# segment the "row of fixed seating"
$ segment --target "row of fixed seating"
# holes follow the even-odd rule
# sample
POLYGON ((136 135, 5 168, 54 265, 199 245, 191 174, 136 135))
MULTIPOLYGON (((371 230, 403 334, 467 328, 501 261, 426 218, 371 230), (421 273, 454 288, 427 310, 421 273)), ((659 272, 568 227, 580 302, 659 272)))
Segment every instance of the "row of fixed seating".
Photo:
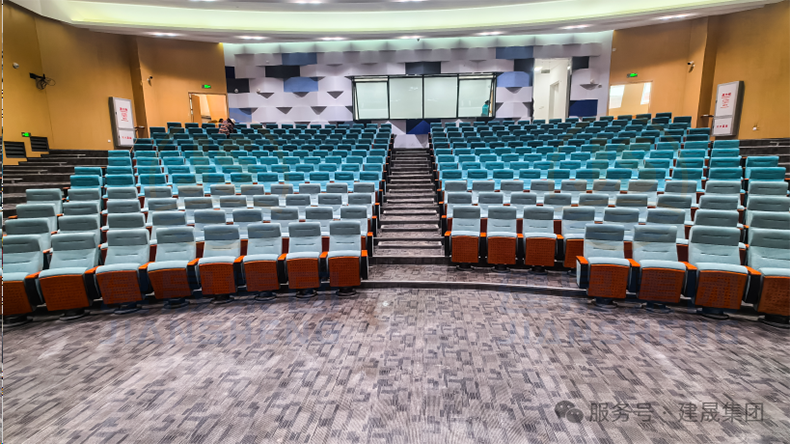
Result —
POLYGON ((148 144, 150 150, 157 146, 160 150, 164 145, 173 145, 194 144, 201 145, 208 144, 225 145, 229 144, 242 145, 256 144, 261 145, 276 145, 283 146, 288 144, 299 145, 313 144, 311 145, 329 144, 334 145, 347 143, 365 145, 385 145, 391 142, 392 135, 388 133, 362 133, 358 134, 350 133, 315 134, 275 134, 267 135, 255 133, 251 134, 241 134, 228 136, 223 134, 174 134, 168 138, 139 138, 134 141, 135 147, 145 148, 148 144))
MULTIPOLYGON (((566 155, 562 160, 568 159, 568 156, 595 155, 603 153, 613 153, 618 158, 630 157, 641 160, 652 157, 674 159, 700 158, 707 160, 722 158, 740 158, 739 148, 714 148, 709 150, 705 147, 699 148, 687 147, 681 148, 680 144, 672 142, 654 144, 634 144, 630 145, 622 144, 588 144, 579 146, 569 145, 554 147, 544 145, 515 147, 505 146, 494 148, 483 146, 475 148, 462 147, 450 148, 437 148, 433 151, 435 156, 463 156, 473 155, 477 156, 488 155, 502 156, 507 155, 541 155, 545 158, 549 155, 566 155)), ((588 160, 592 157, 586 158, 580 157, 580 160, 588 160)), ((774 156, 756 156, 760 157, 776 157, 774 156)))
POLYGON ((515 170, 509 169, 491 169, 483 168, 476 162, 470 162, 467 169, 442 170, 439 174, 440 185, 448 181, 467 180, 471 186, 471 181, 493 179, 498 189, 501 181, 517 179, 526 182, 539 179, 559 180, 572 179, 589 181, 601 178, 620 181, 622 190, 627 190, 630 180, 655 180, 659 182, 659 191, 663 190, 667 183, 671 180, 694 181, 697 185, 697 190, 701 192, 705 189, 705 183, 709 181, 726 181, 741 182, 744 188, 749 181, 770 182, 784 182, 787 170, 783 167, 771 168, 748 168, 744 178, 744 170, 740 168, 714 168, 709 170, 707 177, 703 168, 676 168, 672 169, 662 168, 613 168, 588 161, 585 168, 577 169, 554 169, 551 162, 535 162, 530 169, 515 170))
MULTIPOLYGON (((688 231, 691 226, 700 224, 739 228, 744 232, 744 243, 748 237, 748 228, 753 225, 754 218, 784 218, 790 210, 790 198, 782 196, 751 196, 746 207, 740 207, 738 196, 718 195, 707 195, 702 197, 699 204, 692 203, 692 197, 688 195, 661 194, 656 204, 649 202, 649 196, 645 194, 622 194, 615 197, 600 193, 574 195, 566 192, 545 194, 541 196, 535 193, 512 193, 505 203, 505 193, 485 192, 478 193, 452 192, 446 195, 447 201, 442 204, 442 226, 445 231, 451 225, 455 208, 473 205, 479 208, 481 217, 486 218, 490 209, 503 206, 513 208, 518 220, 530 217, 527 212, 535 206, 546 206, 554 209, 555 229, 559 230, 564 210, 573 207, 593 208, 594 221, 599 222, 607 220, 607 216, 617 217, 617 222, 632 225, 649 222, 650 213, 653 209, 678 211, 682 217, 672 223, 678 228, 678 240, 687 239, 688 231)), ((521 225, 519 221, 519 233, 521 225)))
POLYGON ((331 221, 329 225, 329 242, 325 249, 320 222, 306 222, 288 225, 288 246, 283 248, 282 227, 276 223, 253 223, 246 227, 248 238, 243 247, 238 226, 217 224, 205 227, 202 248, 199 252, 193 227, 157 228, 157 246, 150 246, 146 229, 111 230, 107 235, 107 244, 102 262, 98 244, 91 233, 65 233, 52 235, 52 250, 42 253, 37 235, 5 236, 3 244, 4 316, 27 316, 43 303, 49 311, 66 311, 66 318, 80 317, 99 297, 105 305, 122 305, 121 312, 130 312, 148 294, 166 302, 166 307, 175 308, 187 304, 186 299, 199 290, 203 296, 214 296, 216 302, 226 302, 243 287, 245 293, 259 294, 262 298, 273 298, 273 292, 285 285, 301 294, 321 288, 323 281, 347 295, 367 277, 367 256, 360 243, 359 223, 354 221, 331 221))
POLYGON ((196 139, 186 137, 169 140, 158 144, 135 143, 134 149, 138 151, 203 151, 207 152, 218 151, 245 150, 261 150, 274 151, 278 150, 291 151, 303 149, 310 151, 317 149, 333 150, 366 149, 388 149, 392 144, 390 138, 376 139, 371 140, 330 138, 324 139, 268 139, 264 138, 250 139, 218 140, 196 139))
MULTIPOLYGON (((89 215, 97 216, 93 229, 98 233, 99 227, 104 225, 104 231, 113 227, 110 216, 114 214, 139 213, 145 216, 149 228, 155 226, 154 215, 161 212, 181 212, 182 225, 196 223, 195 213, 200 210, 221 210, 217 214, 224 214, 223 222, 233 223, 242 221, 233 217, 236 211, 253 210, 242 214, 245 222, 269 221, 276 219, 289 223, 303 219, 317 219, 349 218, 352 214, 359 220, 367 218, 362 235, 375 232, 379 209, 374 189, 359 189, 349 194, 343 183, 329 188, 338 193, 323 193, 318 190, 304 187, 301 194, 265 194, 261 187, 245 189, 245 194, 238 195, 232 186, 215 185, 209 194, 204 194, 202 189, 194 190, 184 190, 176 196, 170 187, 146 187, 143 196, 139 196, 135 188, 113 189, 105 204, 97 190, 69 189, 69 200, 65 202, 59 201, 60 189, 43 189, 27 190, 28 203, 18 205, 18 214, 9 220, 12 228, 6 230, 6 234, 21 234, 15 229, 28 230, 22 222, 34 219, 45 219, 48 233, 64 229, 59 223, 60 217, 89 215), (271 212, 285 209, 294 211, 279 211, 278 216, 272 216, 271 212), (364 216, 360 218, 358 208, 362 208, 364 216), (310 211, 318 207, 321 211, 310 211), (327 217, 326 209, 330 210, 327 217)), ((291 187, 284 186, 283 191, 294 191, 291 187)), ((75 228, 64 228, 68 231, 75 231, 75 228)))
MULTIPOLYGON (((235 123, 236 130, 247 128, 254 129, 274 129, 278 128, 285 129, 341 129, 392 129, 391 123, 384 123, 380 124, 372 123, 365 124, 349 122, 335 124, 325 123, 327 124, 314 123, 310 124, 304 123, 261 123, 257 122, 251 123, 235 123)), ((189 122, 184 123, 180 122, 167 122, 165 127, 152 127, 151 132, 158 132, 171 130, 174 128, 193 128, 197 127, 206 128, 216 128, 218 124, 207 122, 203 123, 189 122)))
MULTIPOLYGON (((550 179, 535 179, 530 181, 520 180, 482 180, 464 181, 454 180, 443 182, 437 193, 438 201, 446 202, 448 193, 470 191, 474 203, 476 203, 477 195, 483 192, 496 192, 502 195, 503 203, 509 203, 514 196, 522 194, 534 195, 540 203, 548 195, 559 193, 566 193, 572 196, 574 204, 578 202, 581 195, 589 193, 607 195, 612 203, 620 196, 630 194, 644 194, 650 206, 655 206, 660 196, 679 196, 689 199, 686 208, 693 207, 705 197, 716 196, 725 197, 735 202, 739 209, 747 200, 747 195, 754 197, 788 197, 788 183, 783 181, 769 182, 751 182, 748 187, 749 193, 744 193, 739 182, 717 181, 708 181, 704 190, 698 191, 694 181, 670 181, 659 191, 657 180, 630 180, 627 188, 623 190, 620 181, 602 179, 590 181, 579 179, 554 180, 550 179)), ((529 199, 523 196, 516 199, 529 199)))
MULTIPOLYGON (((298 192, 303 184, 313 184, 319 186, 322 191, 326 191, 328 186, 334 183, 342 184, 353 189, 360 187, 366 189, 371 186, 383 192, 383 181, 381 173, 373 171, 352 172, 348 171, 303 173, 299 172, 271 173, 259 173, 255 174, 239 172, 228 173, 174 174, 170 176, 163 174, 141 174, 136 178, 132 175, 84 176, 70 176, 71 189, 104 189, 107 193, 112 189, 118 188, 156 186, 171 186, 181 190, 185 187, 201 186, 207 193, 213 185, 227 185, 234 186, 237 192, 241 192, 243 187, 247 186, 260 185, 268 192, 272 192, 272 188, 280 184, 288 185, 298 192)), ((215 167, 205 167, 207 172, 215 167)))
POLYGON ((663 132, 658 130, 636 131, 594 131, 592 127, 582 132, 567 132, 563 130, 519 130, 511 132, 505 131, 487 131, 459 133, 435 133, 431 135, 431 141, 434 147, 443 147, 452 146, 456 143, 467 142, 508 142, 519 141, 523 142, 540 141, 544 142, 557 141, 568 142, 560 144, 580 145, 594 139, 605 140, 614 143, 630 144, 634 143, 679 142, 694 143, 709 143, 711 136, 700 134, 684 135, 684 130, 663 132))
MULTIPOLYGON (((786 324, 790 311, 790 214, 786 211, 755 213, 748 235, 748 244, 743 244, 739 228, 696 223, 691 227, 688 241, 680 241, 678 231, 683 229, 684 213, 674 209, 649 209, 645 226, 638 223, 639 210, 631 208, 606 208, 603 223, 595 223, 595 209, 588 207, 564 207, 558 224, 555 219, 556 209, 546 206, 531 206, 524 208, 522 218, 518 220, 517 209, 506 206, 488 206, 485 219, 479 206, 461 205, 455 207, 449 229, 445 234, 446 254, 463 269, 483 262, 501 269, 521 263, 541 271, 561 260, 563 267, 576 270, 577 284, 606 306, 612 299, 625 299, 627 289, 643 301, 662 304, 679 303, 681 294, 691 298, 692 303, 708 312, 740 309, 742 300, 754 305, 760 313, 777 316, 786 324)), ((714 212, 709 219, 725 217, 727 212, 714 212)))

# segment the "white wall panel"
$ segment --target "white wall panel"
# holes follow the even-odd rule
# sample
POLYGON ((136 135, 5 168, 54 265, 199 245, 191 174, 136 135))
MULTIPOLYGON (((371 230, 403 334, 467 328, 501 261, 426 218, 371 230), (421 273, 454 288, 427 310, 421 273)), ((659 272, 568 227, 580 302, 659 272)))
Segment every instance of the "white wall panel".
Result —
POLYGON ((514 60, 494 59, 490 59, 488 60, 480 61, 477 66, 477 71, 484 72, 509 72, 514 70, 514 60))
POLYGON ((280 53, 259 53, 254 55, 254 64, 257 66, 273 66, 282 65, 282 57, 280 53))
POLYGON ((496 99, 497 103, 504 102, 531 102, 533 93, 532 87, 507 88, 505 87, 497 87, 496 92, 496 99))
POLYGON ((265 67, 260 67, 252 65, 246 65, 242 66, 235 66, 235 77, 238 79, 253 79, 263 77, 265 76, 265 67))
POLYGON ((282 93, 284 90, 283 84, 283 80, 281 79, 266 77, 258 77, 260 78, 251 79, 249 83, 250 83, 250 92, 256 92, 259 90, 265 93, 282 93))
POLYGON ((336 52, 325 52, 317 54, 317 61, 318 65, 336 65, 344 63, 345 58, 344 56, 345 52, 336 52))

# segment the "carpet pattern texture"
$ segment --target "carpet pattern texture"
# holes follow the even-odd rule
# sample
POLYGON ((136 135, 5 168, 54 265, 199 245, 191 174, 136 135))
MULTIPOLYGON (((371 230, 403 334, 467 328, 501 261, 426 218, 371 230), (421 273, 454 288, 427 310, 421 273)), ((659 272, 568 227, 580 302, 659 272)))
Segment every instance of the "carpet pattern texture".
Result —
POLYGON ((633 307, 596 311, 586 299, 543 296, 533 294, 469 290, 369 289, 348 300, 322 294, 309 300, 279 299, 268 304, 242 299, 227 305, 194 304, 186 309, 167 311, 158 306, 124 317, 100 311, 70 324, 51 318, 4 331, 5 441, 9 443, 347 443, 604 444, 637 443, 790 443, 790 363, 787 352, 788 334, 754 322, 735 320, 719 322, 680 312, 657 316, 633 307))

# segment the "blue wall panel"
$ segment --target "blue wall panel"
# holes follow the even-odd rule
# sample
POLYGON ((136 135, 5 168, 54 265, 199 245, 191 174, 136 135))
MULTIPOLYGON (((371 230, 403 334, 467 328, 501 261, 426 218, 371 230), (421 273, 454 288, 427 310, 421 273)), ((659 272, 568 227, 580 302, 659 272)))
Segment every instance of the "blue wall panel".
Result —
POLYGON ((406 121, 406 126, 407 134, 415 135, 424 134, 430 134, 430 124, 428 121, 420 119, 410 119, 406 121))
POLYGON ((526 59, 533 58, 533 46, 513 46, 511 47, 496 47, 496 58, 499 59, 513 60, 518 59, 526 59))
POLYGON ((252 122, 252 113, 253 109, 249 108, 229 108, 229 117, 233 119, 238 122, 252 122))
POLYGON ((515 71, 513 72, 507 72, 500 74, 497 78, 497 87, 506 87, 510 88, 519 87, 528 87, 532 86, 532 76, 528 73, 521 71, 515 71))
POLYGON ((317 53, 282 53, 282 64, 290 66, 300 66, 317 64, 317 53))
POLYGON ((314 92, 318 91, 318 83, 317 79, 309 77, 292 77, 284 80, 283 84, 284 86, 284 92, 297 93, 301 93, 314 92))
POLYGON ((586 100, 571 100, 568 113, 569 116, 582 117, 589 117, 597 115, 598 99, 588 99, 586 100))

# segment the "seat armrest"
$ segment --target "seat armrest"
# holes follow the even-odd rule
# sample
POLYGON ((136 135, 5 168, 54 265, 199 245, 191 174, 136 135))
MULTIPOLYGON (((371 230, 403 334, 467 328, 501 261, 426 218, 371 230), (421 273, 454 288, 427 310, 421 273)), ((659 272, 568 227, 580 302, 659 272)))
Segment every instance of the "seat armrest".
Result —
POLYGON ((577 268, 577 284, 580 288, 584 289, 588 288, 589 284, 589 276, 590 266, 589 262, 585 257, 581 256, 576 256, 577 268))
POLYGON ((762 273, 748 266, 746 266, 747 271, 749 272, 747 289, 745 293, 743 298, 744 302, 751 303, 756 305, 762 292, 762 273))
POLYGON ((638 262, 631 258, 628 259, 630 266, 628 282, 627 290, 633 293, 638 293, 641 283, 641 266, 638 262))
POLYGON ((687 270, 686 275, 686 279, 684 284, 683 293, 686 297, 695 298, 696 294, 698 278, 697 267, 690 263, 686 261, 681 261, 686 267, 687 270))

